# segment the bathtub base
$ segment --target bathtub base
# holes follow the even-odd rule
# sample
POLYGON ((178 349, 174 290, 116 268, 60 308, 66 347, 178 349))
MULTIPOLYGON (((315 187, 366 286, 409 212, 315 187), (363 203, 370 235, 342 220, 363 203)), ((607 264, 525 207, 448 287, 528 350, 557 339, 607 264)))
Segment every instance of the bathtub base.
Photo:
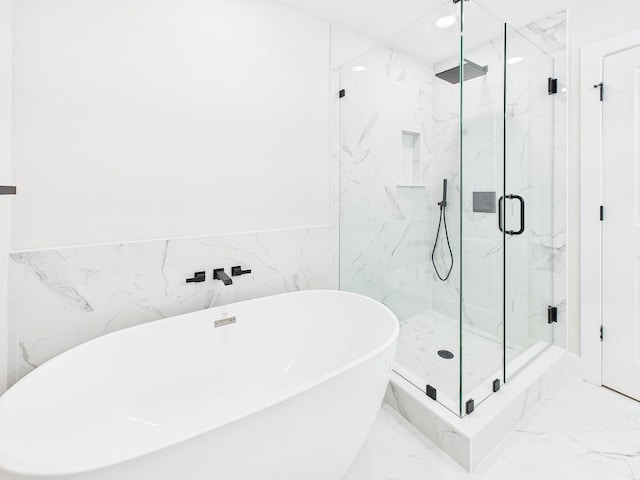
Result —
POLYGON ((453 459, 468 471, 472 472, 553 386, 569 374, 571 366, 571 355, 562 349, 552 346, 536 358, 515 377, 509 384, 483 402, 471 415, 461 418, 431 399, 401 376, 393 372, 385 397, 386 402, 453 459))

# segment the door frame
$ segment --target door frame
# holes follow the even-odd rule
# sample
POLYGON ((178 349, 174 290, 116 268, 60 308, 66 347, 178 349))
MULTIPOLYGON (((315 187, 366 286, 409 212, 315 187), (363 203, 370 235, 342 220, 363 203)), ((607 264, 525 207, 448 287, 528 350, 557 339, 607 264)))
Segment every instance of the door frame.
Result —
MULTIPOLYGON (((580 166, 581 178, 580 251, 580 259, 581 355, 581 371, 583 379, 598 385, 602 385, 602 343, 600 339, 603 311, 602 284, 602 223, 600 219, 600 207, 602 203, 602 189, 601 180, 603 147, 602 142, 602 104, 599 100, 599 90, 593 87, 602 81, 603 76, 604 58, 627 49, 640 45, 640 28, 587 46, 581 49, 580 128, 581 161, 580 166)), ((606 99, 606 83, 603 91, 606 99)))

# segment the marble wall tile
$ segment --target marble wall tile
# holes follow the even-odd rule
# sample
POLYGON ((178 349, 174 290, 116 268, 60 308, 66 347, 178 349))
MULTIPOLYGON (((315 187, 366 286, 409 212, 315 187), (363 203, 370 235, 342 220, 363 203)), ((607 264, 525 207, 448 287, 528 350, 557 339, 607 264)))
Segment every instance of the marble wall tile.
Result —
POLYGON ((565 348, 567 340, 566 333, 566 217, 567 145, 567 39, 567 18, 566 11, 561 11, 529 24, 519 30, 522 35, 537 45, 553 58, 554 66, 554 75, 558 80, 558 92, 553 98, 554 105, 553 140, 554 145, 551 189, 548 193, 552 202, 552 224, 551 241, 539 246, 551 269, 552 296, 550 304, 558 307, 558 325, 554 328, 553 337, 554 344, 565 348))
POLYGON ((430 233, 429 203, 431 190, 428 182, 433 151, 431 133, 432 111, 432 70, 420 60, 384 46, 373 49, 340 69, 340 87, 346 90, 346 96, 340 100, 339 149, 337 161, 339 165, 340 283, 342 289, 362 293, 377 299, 391 307, 401 319, 431 308, 430 233), (419 176, 408 181, 402 177, 402 136, 404 130, 419 135, 420 167, 419 176), (416 186, 399 185, 409 183, 416 186))
POLYGON ((321 227, 153 241, 49 250, 17 252, 11 254, 9 269, 9 321, 11 336, 9 348, 10 384, 52 357, 74 346, 103 334, 150 321, 220 305, 283 292, 319 288, 336 289, 337 284, 332 262, 331 227, 321 227), (225 286, 219 281, 212 280, 212 268, 224 267, 228 275, 234 264, 253 269, 251 274, 233 278, 233 285, 225 286), (207 282, 187 284, 184 280, 203 268, 207 276, 207 282))

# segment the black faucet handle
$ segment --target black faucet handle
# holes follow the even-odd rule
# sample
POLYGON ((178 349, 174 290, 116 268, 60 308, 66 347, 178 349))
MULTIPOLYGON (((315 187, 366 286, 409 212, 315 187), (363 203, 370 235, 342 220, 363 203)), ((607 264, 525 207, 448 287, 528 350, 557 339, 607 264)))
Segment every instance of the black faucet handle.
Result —
POLYGON ((234 276, 239 276, 245 274, 249 274, 253 271, 250 269, 243 270, 241 266, 234 266, 232 267, 231 268, 231 275, 234 276))
POLYGON ((186 279, 186 283, 196 283, 203 282, 205 281, 206 273, 205 271, 201 271, 199 272, 195 272, 193 278, 188 278, 186 279))

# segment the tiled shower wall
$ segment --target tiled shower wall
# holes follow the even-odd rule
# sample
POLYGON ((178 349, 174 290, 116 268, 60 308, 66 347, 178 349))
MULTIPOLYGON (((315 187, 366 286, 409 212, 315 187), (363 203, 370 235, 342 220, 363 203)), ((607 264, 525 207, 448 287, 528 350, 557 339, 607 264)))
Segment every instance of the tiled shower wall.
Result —
POLYGON ((50 358, 80 343, 116 330, 167 317, 252 298, 305 289, 338 288, 333 274, 330 226, 239 234, 19 252, 11 253, 9 269, 9 385, 50 358), (227 275, 235 264, 251 269, 253 273, 233 278, 233 285, 227 286, 212 278, 212 268, 225 267, 227 275), (185 280, 201 269, 206 271, 207 282, 186 284, 185 280))
POLYGON ((391 48, 377 47, 342 68, 340 85, 347 93, 340 103, 340 289, 366 294, 385 303, 402 319, 431 309, 431 282, 430 247, 433 229, 428 214, 431 200, 430 173, 429 168, 432 163, 432 106, 433 70, 422 61, 391 48), (423 169, 417 181, 409 182, 402 178, 401 169, 403 131, 418 134, 423 169))
POLYGON ((568 101, 567 88, 568 82, 567 33, 567 17, 566 12, 559 12, 528 25, 521 32, 526 37, 532 39, 554 58, 555 75, 559 83, 559 92, 554 97, 554 142, 552 199, 553 205, 553 236, 551 244, 547 246, 553 261, 552 275, 553 301, 559 312, 559 328, 554 329, 554 343, 563 348, 567 348, 567 318, 566 314, 567 300, 567 259, 566 252, 567 242, 566 238, 567 224, 567 171, 568 155, 567 150, 568 128, 567 122, 568 114, 568 101))

